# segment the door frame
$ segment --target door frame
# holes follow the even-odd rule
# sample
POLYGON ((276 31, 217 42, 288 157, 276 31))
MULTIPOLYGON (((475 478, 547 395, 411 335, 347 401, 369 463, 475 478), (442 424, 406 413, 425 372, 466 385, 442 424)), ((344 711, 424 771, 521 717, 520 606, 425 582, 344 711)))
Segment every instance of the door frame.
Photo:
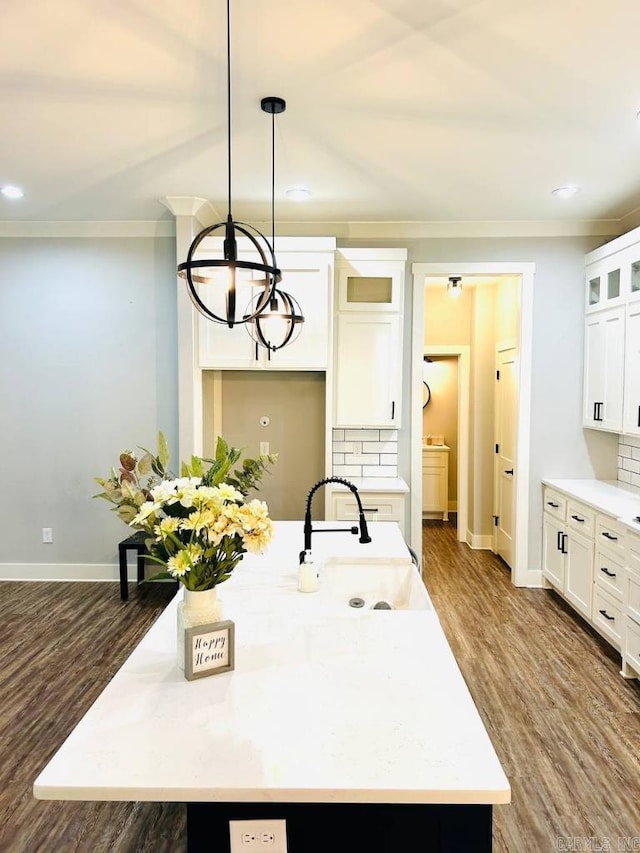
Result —
POLYGON ((480 263, 451 261, 446 263, 412 263, 413 305, 412 315, 410 452, 411 464, 411 545, 418 553, 422 553, 422 512, 421 456, 422 412, 422 396, 418 392, 422 382, 422 360, 424 345, 424 281, 426 276, 471 275, 494 276, 507 275, 520 277, 519 353, 520 359, 516 447, 516 463, 518 474, 516 482, 515 532, 516 540, 511 581, 516 586, 527 586, 531 576, 528 569, 529 523, 528 513, 529 503, 532 341, 533 311, 533 286, 535 274, 535 264, 510 262, 480 263))
MULTIPOLYGON (((457 470, 456 474, 457 494, 457 540, 465 543, 468 520, 468 506, 469 500, 468 477, 461 474, 468 470, 469 458, 469 410, 470 388, 470 347, 466 345, 435 345, 423 347, 423 355, 436 356, 448 356, 457 357, 458 375, 457 389, 458 409, 457 442, 457 470)), ((422 508, 422 481, 420 476, 420 490, 419 503, 422 508)), ((415 500, 415 489, 412 489, 413 500, 415 500)), ((422 417, 419 434, 422 435, 422 417)))

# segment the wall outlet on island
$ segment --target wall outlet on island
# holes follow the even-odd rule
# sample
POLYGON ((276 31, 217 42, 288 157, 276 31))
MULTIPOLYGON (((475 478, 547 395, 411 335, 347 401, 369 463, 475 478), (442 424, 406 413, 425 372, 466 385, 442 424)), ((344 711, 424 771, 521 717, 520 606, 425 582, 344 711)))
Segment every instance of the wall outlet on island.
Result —
POLYGON ((229 824, 230 838, 230 853, 287 853, 286 820, 230 820, 229 824))
POLYGON ((261 441, 260 444, 260 455, 268 455, 270 451, 269 450, 269 442, 267 441, 261 441))

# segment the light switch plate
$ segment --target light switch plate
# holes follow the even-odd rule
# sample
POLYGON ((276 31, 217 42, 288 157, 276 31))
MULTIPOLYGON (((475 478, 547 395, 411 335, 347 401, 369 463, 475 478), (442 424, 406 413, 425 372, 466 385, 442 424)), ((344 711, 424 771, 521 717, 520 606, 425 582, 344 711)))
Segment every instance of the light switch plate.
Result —
POLYGON ((229 824, 230 838, 230 853, 287 853, 286 826, 286 820, 230 820, 229 824))

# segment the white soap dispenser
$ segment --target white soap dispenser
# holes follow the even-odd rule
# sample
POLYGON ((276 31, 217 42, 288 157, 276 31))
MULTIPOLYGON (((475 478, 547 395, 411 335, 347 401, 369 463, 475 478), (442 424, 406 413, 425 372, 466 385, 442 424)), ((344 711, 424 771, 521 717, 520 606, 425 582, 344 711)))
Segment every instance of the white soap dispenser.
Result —
POLYGON ((303 557, 303 561, 299 567, 298 590, 302 592, 316 592, 319 587, 319 577, 317 565, 314 563, 311 550, 306 550, 303 557))

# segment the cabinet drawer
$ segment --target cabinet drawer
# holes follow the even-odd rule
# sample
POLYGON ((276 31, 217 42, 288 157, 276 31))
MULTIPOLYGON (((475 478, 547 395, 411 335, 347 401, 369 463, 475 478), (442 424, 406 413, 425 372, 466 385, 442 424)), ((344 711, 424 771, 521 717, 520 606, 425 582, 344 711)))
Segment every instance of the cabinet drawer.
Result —
POLYGON ((624 554, 625 532, 624 527, 608 516, 596 514, 596 546, 603 545, 611 552, 624 554))
POLYGON ((443 451, 435 452, 423 451, 422 460, 423 468, 431 468, 436 467, 443 468, 447 466, 447 456, 443 451))
MULTIPOLYGON (((394 521, 399 523, 402 529, 404 520, 404 500, 403 495, 375 493, 361 493, 360 496, 365 516, 368 521, 394 521)), ((350 494, 334 494, 332 498, 333 514, 336 520, 349 521, 357 521, 359 516, 357 503, 355 497, 350 494)))
POLYGON ((544 511, 563 521, 565 521, 567 501, 566 497, 552 489, 545 486, 543 494, 543 503, 544 511))
POLYGON ((568 527, 578 531, 589 538, 593 537, 595 524, 595 512, 591 509, 580 503, 570 500, 567 503, 567 514, 566 519, 568 527))
POLYGON ((640 626, 627 618, 625 633, 625 655, 629 662, 639 674, 640 672, 640 626))
POLYGON ((629 566, 632 571, 634 571, 640 575, 640 537, 633 533, 628 533, 627 531, 625 540, 629 557, 629 566))
POLYGON ((622 639, 622 635, 625 619, 623 612, 622 603, 618 601, 596 586, 594 590, 593 617, 593 622, 604 636, 614 645, 621 650, 622 639))
POLYGON ((621 601, 623 597, 624 587, 624 582, 626 574, 623 558, 617 554, 615 555, 598 547, 596 550, 594 570, 594 577, 596 585, 602 589, 606 590, 611 596, 621 601))
POLYGON ((627 613, 630 618, 635 620, 640 626, 640 575, 636 575, 631 571, 627 573, 627 613))

